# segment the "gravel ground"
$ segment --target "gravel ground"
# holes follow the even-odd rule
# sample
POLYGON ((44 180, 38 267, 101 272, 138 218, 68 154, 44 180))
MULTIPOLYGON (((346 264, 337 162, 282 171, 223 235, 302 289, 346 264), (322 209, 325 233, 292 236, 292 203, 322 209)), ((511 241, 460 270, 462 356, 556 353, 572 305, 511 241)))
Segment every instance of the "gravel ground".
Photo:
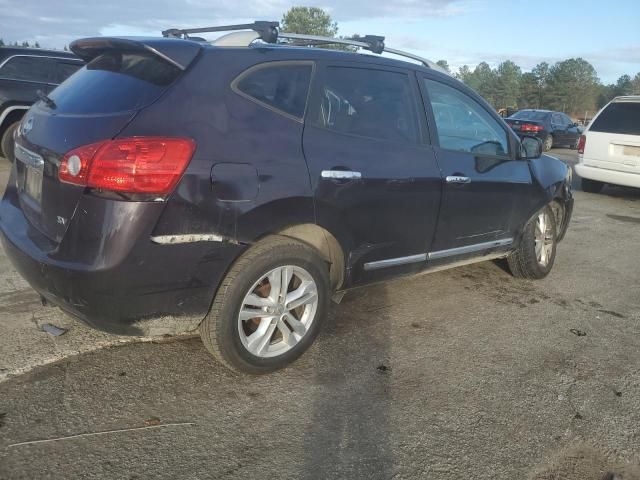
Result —
MULTIPOLYGON (((0 386, 0 478, 211 478, 522 479, 600 479, 608 471, 627 479, 640 479, 640 256, 636 255, 640 236, 640 193, 630 189, 607 188, 600 196, 577 192, 574 218, 565 240, 559 245, 555 268, 548 278, 538 282, 515 280, 500 265, 491 262, 351 291, 339 306, 333 306, 328 326, 307 354, 287 370, 259 378, 233 375, 211 360, 197 338, 163 343, 137 343, 68 356, 121 342, 69 321, 55 309, 43 309, 1 256, 0 366, 8 377, 0 386), (64 336, 52 338, 35 327, 44 320, 71 328, 64 336), (58 363, 39 366, 64 356, 58 363)), ((571 164, 576 160, 573 152, 555 150, 551 152, 571 164)))

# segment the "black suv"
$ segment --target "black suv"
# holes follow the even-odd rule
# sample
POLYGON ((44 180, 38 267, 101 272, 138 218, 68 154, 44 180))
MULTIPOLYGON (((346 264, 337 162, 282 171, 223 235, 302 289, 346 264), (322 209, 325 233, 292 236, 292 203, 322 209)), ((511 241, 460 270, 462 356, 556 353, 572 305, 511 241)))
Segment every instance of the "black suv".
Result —
POLYGON ((37 99, 37 90, 47 94, 82 66, 83 61, 70 52, 50 50, 25 48, 0 47, 0 155, 13 161, 13 134, 24 114, 37 99))
POLYGON ((539 138, 543 141, 544 151, 549 151, 553 146, 565 145, 572 149, 576 149, 578 145, 581 133, 578 124, 576 123, 564 113, 560 112, 545 110, 533 110, 525 109, 518 112, 505 119, 506 121, 519 136, 534 136, 539 138))
MULTIPOLYGON (((99 329, 121 334, 161 334, 198 329, 207 348, 228 367, 251 373, 269 372, 294 360, 310 346, 326 317, 330 299, 339 301, 343 290, 387 278, 505 257, 516 277, 543 278, 552 270, 557 245, 565 233, 573 206, 570 169, 558 160, 542 155, 539 139, 520 140, 484 100, 456 79, 427 66, 360 53, 265 43, 236 46, 247 32, 210 43, 178 38, 94 38, 75 41, 70 48, 89 64, 30 109, 16 135, 16 160, 0 210, 0 236, 13 265, 46 300, 99 329)), ((351 43, 377 52, 388 51, 380 37, 366 37, 351 43)))

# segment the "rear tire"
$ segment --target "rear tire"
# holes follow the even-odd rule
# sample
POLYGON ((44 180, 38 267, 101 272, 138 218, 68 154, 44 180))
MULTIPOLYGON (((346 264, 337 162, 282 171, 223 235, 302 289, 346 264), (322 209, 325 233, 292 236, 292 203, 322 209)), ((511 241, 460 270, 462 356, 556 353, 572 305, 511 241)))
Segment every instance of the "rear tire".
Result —
POLYGON ((550 207, 546 206, 526 225, 519 246, 507 259, 510 270, 514 277, 530 279, 541 279, 547 276, 551 270, 555 261, 557 238, 557 227, 554 213, 550 207))
POLYGON ((0 141, 0 148, 4 157, 8 159, 12 164, 14 161, 14 140, 13 138, 14 134, 20 123, 19 121, 10 125, 4 132, 0 141))
POLYGON ((219 288, 210 311, 200 326, 200 335, 207 350, 226 367, 234 371, 253 374, 263 374, 285 367, 302 355, 312 343, 318 334, 327 315, 330 297, 330 285, 328 265, 312 247, 287 237, 270 237, 249 248, 233 265, 219 288), (300 306, 291 307, 303 301, 300 306))
POLYGON ((582 178, 581 181, 582 191, 589 193, 598 193, 604 188, 604 183, 602 182, 585 178, 582 178))
POLYGON ((550 133, 545 139, 543 143, 543 149, 545 152, 551 150, 551 147, 552 149, 554 142, 553 137, 550 133))

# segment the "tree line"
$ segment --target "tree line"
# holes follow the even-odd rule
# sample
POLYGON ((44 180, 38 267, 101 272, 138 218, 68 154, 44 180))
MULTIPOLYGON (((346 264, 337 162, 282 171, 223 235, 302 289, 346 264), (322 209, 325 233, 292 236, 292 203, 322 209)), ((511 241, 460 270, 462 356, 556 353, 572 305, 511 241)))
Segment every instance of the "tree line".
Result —
MULTIPOLYGON (((546 62, 539 63, 529 72, 523 72, 519 66, 509 60, 502 62, 495 68, 491 68, 486 62, 482 62, 472 69, 465 64, 453 75, 475 90, 496 108, 506 108, 511 107, 519 109, 527 108, 546 109, 562 111, 580 118, 592 115, 614 97, 624 95, 640 94, 640 72, 633 77, 624 74, 613 84, 603 84, 598 77, 595 68, 587 61, 581 58, 570 58, 551 65, 546 62)), ((451 71, 446 61, 440 59, 437 63, 448 71, 451 71)))
MULTIPOLYGON (((587 61, 581 58, 571 58, 552 64, 541 62, 529 72, 523 72, 520 66, 509 60, 500 63, 495 69, 483 61, 474 68, 464 65, 453 75, 475 90, 497 109, 506 108, 520 109, 529 108, 557 110, 565 112, 578 118, 591 117, 603 106, 614 97, 622 95, 640 94, 640 71, 633 78, 629 75, 622 75, 615 84, 606 85, 601 82, 594 67, 587 61)), ((281 23, 282 30, 287 32, 335 37, 338 32, 338 24, 322 9, 315 7, 292 7, 283 17, 281 23)), ((438 64, 451 73, 447 60, 438 60, 438 64)))

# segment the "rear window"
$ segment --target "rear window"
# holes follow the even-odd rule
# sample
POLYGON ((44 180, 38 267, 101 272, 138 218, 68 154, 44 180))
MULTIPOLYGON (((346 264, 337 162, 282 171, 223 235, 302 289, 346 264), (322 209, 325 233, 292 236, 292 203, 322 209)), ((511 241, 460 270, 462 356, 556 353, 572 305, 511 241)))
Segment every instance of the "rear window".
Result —
POLYGON ((120 52, 109 52, 97 57, 58 87, 49 96, 57 104, 56 112, 77 114, 94 113, 112 113, 140 109, 157 99, 180 74, 179 68, 151 54, 120 52))
POLYGON ((611 103, 597 117, 589 129, 590 131, 619 134, 636 135, 640 135, 640 103, 622 102, 611 103))
POLYGON ((510 117, 510 119, 523 120, 539 121, 543 121, 548 114, 548 112, 540 112, 527 110, 523 110, 516 113, 510 117))
POLYGON ((233 87, 235 91, 259 103, 300 119, 304 116, 313 65, 309 62, 273 62, 259 65, 248 70, 235 80, 233 87))

